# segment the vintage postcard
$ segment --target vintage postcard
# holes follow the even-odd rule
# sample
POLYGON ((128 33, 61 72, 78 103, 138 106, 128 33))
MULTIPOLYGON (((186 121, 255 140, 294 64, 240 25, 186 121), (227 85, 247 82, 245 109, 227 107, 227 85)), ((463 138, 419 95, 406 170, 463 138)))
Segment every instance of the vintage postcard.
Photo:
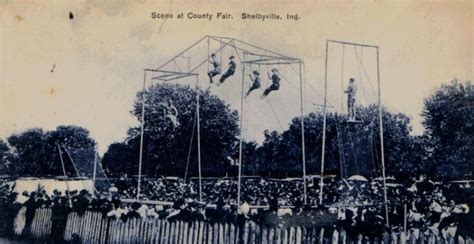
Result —
POLYGON ((474 243, 474 168, 473 5, 471 1, 288 1, 195 1, 173 0, 145 1, 22 1, 0 0, 0 243, 474 243))

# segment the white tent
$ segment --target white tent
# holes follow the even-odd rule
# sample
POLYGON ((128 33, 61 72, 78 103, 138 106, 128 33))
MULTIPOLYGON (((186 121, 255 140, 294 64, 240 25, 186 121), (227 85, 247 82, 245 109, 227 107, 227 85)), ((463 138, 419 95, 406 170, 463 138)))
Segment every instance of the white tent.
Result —
POLYGON ((54 190, 57 190, 63 193, 69 188, 70 192, 75 190, 80 191, 85 189, 91 193, 93 193, 94 187, 92 179, 76 179, 65 181, 67 180, 50 179, 28 178, 20 178, 14 182, 15 186, 14 188, 14 192, 18 193, 17 201, 21 203, 26 202, 27 198, 21 194, 26 191, 26 192, 30 193, 35 191, 39 189, 44 189, 48 195, 52 195, 54 190))

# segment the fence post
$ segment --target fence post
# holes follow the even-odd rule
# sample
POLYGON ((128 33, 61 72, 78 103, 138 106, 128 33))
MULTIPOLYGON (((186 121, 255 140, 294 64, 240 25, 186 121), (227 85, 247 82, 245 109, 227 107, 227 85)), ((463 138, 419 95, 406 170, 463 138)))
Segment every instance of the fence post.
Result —
POLYGON ((334 244, 338 244, 339 233, 337 229, 335 228, 332 235, 332 242, 330 243, 334 244))
POLYGON ((319 242, 320 244, 324 244, 324 228, 325 227, 321 228, 319 236, 319 242))

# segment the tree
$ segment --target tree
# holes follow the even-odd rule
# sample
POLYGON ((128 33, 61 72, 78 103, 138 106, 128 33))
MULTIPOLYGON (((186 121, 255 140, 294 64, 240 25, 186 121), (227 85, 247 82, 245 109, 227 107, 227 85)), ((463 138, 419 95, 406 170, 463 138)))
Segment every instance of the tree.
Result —
MULTIPOLYGON (((157 84, 148 88, 145 92, 146 102, 145 113, 143 162, 142 174, 149 176, 168 175, 184 176, 184 170, 188 161, 189 153, 189 176, 197 175, 197 146, 196 109, 196 91, 189 86, 174 84, 157 84), (179 126, 175 128, 167 117, 162 104, 171 101, 178 111, 179 126), (192 144, 189 144, 192 136, 192 144)), ((228 156, 233 154, 238 137, 238 115, 236 111, 232 111, 224 101, 206 91, 199 89, 200 99, 200 127, 202 171, 204 176, 215 176, 224 175, 229 165, 228 156)), ((128 147, 126 154, 135 154, 128 159, 128 155, 120 161, 120 156, 113 156, 121 162, 111 162, 109 157, 104 157, 103 164, 112 171, 111 165, 123 164, 125 163, 133 165, 132 167, 126 166, 121 167, 131 169, 134 174, 138 173, 138 166, 140 139, 140 127, 135 127, 128 130, 128 138, 123 145, 128 147)), ((141 122, 142 109, 142 93, 138 92, 137 96, 131 113, 141 122)), ((119 146, 115 144, 114 148, 108 148, 114 150, 119 146)), ((113 152, 107 151, 108 156, 113 152)))
MULTIPOLYGON (((77 174, 81 176, 92 177, 93 171, 93 165, 96 151, 95 148, 96 142, 91 138, 88 130, 78 126, 73 126, 58 126, 56 130, 47 132, 46 137, 48 145, 56 147, 52 150, 58 151, 57 147, 58 143, 63 154, 63 159, 68 175, 75 175, 77 174)), ((59 154, 54 152, 52 162, 60 162, 59 154)))
MULTIPOLYGON (((45 176, 45 172, 50 172, 51 155, 50 148, 46 141, 45 134, 42 129, 37 128, 33 129, 30 129, 19 134, 13 135, 6 139, 13 149, 16 160, 12 163, 16 166, 16 173, 20 175, 39 176, 45 176)), ((55 170, 53 174, 60 173, 55 170)))
POLYGON ((474 166, 474 145, 473 141, 474 129, 474 91, 473 86, 470 81, 461 82, 454 79, 451 83, 443 85, 432 94, 424 100, 424 108, 422 112, 424 126, 426 135, 432 143, 431 149, 433 152, 431 160, 437 169, 439 175, 445 178, 461 178, 470 175, 472 178, 472 173, 474 166))
POLYGON ((90 138, 89 133, 86 129, 76 126, 59 126, 56 130, 45 133, 41 128, 30 129, 18 134, 12 135, 7 139, 12 149, 14 158, 12 162, 12 174, 17 174, 21 176, 32 176, 43 177, 63 175, 61 163, 58 151, 57 143, 60 143, 64 158, 65 166, 68 175, 77 175, 70 159, 67 155, 65 149, 67 149, 79 170, 83 168, 93 160, 90 155, 93 155, 95 142, 90 138), (88 157, 84 157, 84 155, 89 155, 88 157))
POLYGON ((0 175, 8 175, 10 174, 10 170, 12 157, 9 146, 4 141, 0 139, 0 175))
POLYGON ((138 149, 138 145, 130 145, 129 142, 120 142, 109 145, 107 152, 103 156, 102 162, 106 167, 109 174, 118 176, 122 173, 127 173, 134 174, 138 171, 137 158, 139 151, 134 149, 138 149))
MULTIPOLYGON (((374 105, 367 107, 358 107, 356 112, 363 123, 347 123, 345 116, 332 113, 327 114, 325 157, 325 174, 336 174, 345 178, 355 174, 360 174, 368 176, 381 176, 380 145, 378 114, 378 107, 374 105)), ((388 175, 393 175, 399 178, 404 178, 407 174, 412 176, 413 168, 418 168, 421 156, 416 157, 414 140, 410 134, 409 118, 403 114, 393 114, 384 110, 383 114, 384 140, 386 171, 388 175)), ((302 176, 301 123, 301 118, 295 117, 291 123, 289 129, 280 134, 276 132, 266 133, 266 138, 261 149, 261 161, 269 164, 268 172, 279 171, 281 176, 302 176)), ((304 117, 305 131, 306 174, 320 174, 321 159, 323 115, 317 111, 304 117)))

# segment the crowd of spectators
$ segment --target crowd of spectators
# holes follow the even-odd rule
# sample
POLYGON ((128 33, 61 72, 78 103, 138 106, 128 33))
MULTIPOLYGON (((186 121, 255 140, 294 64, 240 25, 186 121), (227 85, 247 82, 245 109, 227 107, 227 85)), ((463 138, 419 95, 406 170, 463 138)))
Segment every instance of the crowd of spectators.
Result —
POLYGON ((303 184, 301 180, 289 179, 284 180, 253 178, 242 181, 240 206, 237 206, 237 180, 229 178, 202 181, 202 192, 200 197, 198 183, 194 181, 187 183, 177 178, 170 179, 142 180, 141 202, 131 200, 136 196, 136 182, 124 176, 114 182, 107 191, 93 194, 85 190, 80 191, 62 192, 55 190, 51 196, 41 189, 31 193, 26 192, 20 193, 29 199, 21 204, 15 201, 18 194, 14 192, 14 185, 2 183, 0 187, 0 209, 18 210, 24 205, 25 209, 26 226, 31 224, 35 209, 50 207, 53 212, 53 231, 61 232, 65 225, 67 214, 76 211, 80 216, 89 210, 102 212, 104 217, 120 219, 126 221, 131 218, 159 218, 167 220, 225 222, 242 223, 246 220, 252 220, 264 225, 281 226, 295 225, 306 226, 324 226, 328 228, 342 228, 350 235, 363 234, 369 236, 377 236, 388 230, 401 232, 407 229, 411 234, 432 233, 438 235, 459 234, 466 236, 473 227, 472 220, 473 192, 471 187, 457 184, 445 184, 424 179, 414 180, 405 184, 387 183, 387 207, 390 226, 386 226, 386 216, 382 181, 376 178, 371 181, 361 180, 342 180, 330 179, 324 184, 323 205, 319 205, 319 180, 307 182, 307 198, 305 204, 303 184))

